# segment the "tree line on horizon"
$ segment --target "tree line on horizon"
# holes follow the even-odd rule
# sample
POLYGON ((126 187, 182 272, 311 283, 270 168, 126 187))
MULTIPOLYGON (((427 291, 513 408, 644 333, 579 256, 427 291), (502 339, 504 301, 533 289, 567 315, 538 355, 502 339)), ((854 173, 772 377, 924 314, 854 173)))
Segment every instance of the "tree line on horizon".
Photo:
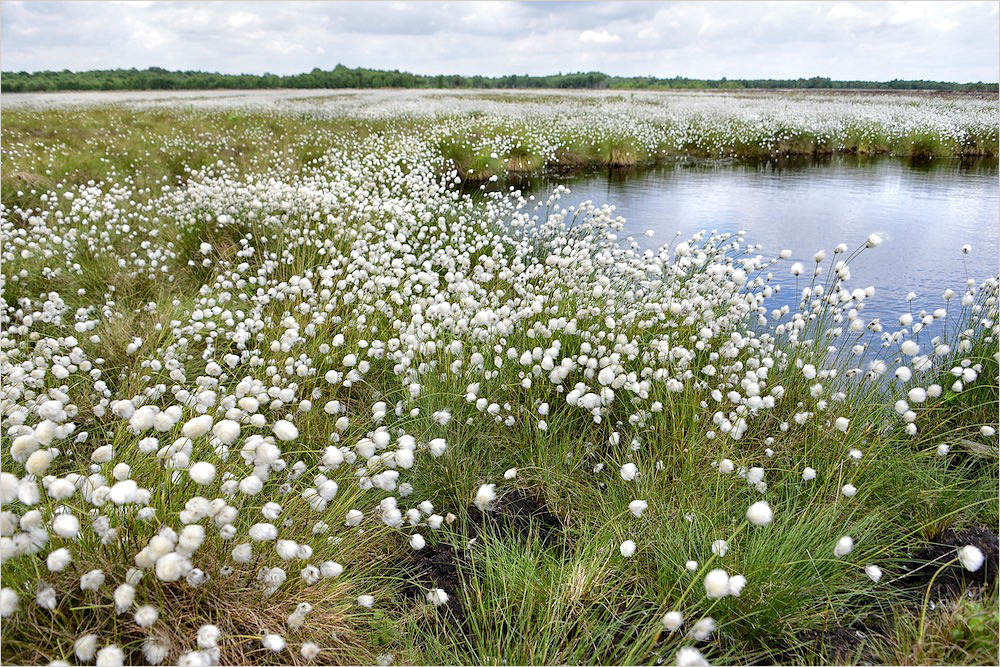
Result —
POLYGON ((529 88, 548 89, 819 89, 924 90, 970 92, 998 92, 998 83, 960 83, 922 80, 862 81, 844 81, 821 77, 790 79, 699 79, 677 76, 671 78, 611 76, 600 72, 562 73, 542 76, 520 75, 497 76, 419 75, 406 72, 347 67, 339 64, 332 70, 314 69, 307 73, 289 75, 263 74, 225 74, 196 71, 169 71, 162 68, 74 71, 0 72, 0 92, 111 90, 273 89, 365 88, 505 89, 529 88))

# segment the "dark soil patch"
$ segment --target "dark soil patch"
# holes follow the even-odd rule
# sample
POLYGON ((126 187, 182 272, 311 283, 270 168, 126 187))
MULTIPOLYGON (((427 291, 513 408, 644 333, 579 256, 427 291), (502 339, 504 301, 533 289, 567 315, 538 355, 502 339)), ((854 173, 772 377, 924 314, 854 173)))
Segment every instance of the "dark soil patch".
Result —
POLYGON ((467 562, 469 556, 464 550, 458 549, 444 543, 438 543, 413 552, 406 564, 409 570, 413 573, 403 589, 404 594, 412 598, 424 600, 428 591, 433 588, 440 588, 448 594, 448 601, 437 610, 452 617, 461 629, 466 626, 466 615, 461 603, 458 592, 461 585, 461 579, 458 568, 467 562))
POLYGON ((846 627, 842 626, 833 627, 820 630, 806 630, 798 636, 803 643, 822 647, 827 656, 836 662, 856 661, 861 664, 873 664, 877 659, 877 654, 873 651, 875 644, 886 641, 885 627, 881 625, 874 625, 870 626, 864 622, 859 622, 846 627))
POLYGON ((468 532, 471 538, 476 538, 485 533, 491 533, 498 536, 515 540, 525 540, 533 533, 537 533, 539 539, 545 546, 550 546, 558 542, 563 527, 561 521, 547 509, 544 503, 518 489, 509 491, 492 503, 491 507, 485 512, 472 505, 468 510, 468 532))
POLYGON ((900 579, 901 586, 925 588, 941 566, 955 558, 960 548, 966 545, 977 546, 986 558, 982 567, 974 572, 969 572, 957 562, 941 571, 934 579, 931 595, 936 599, 959 596, 967 587, 991 587, 997 579, 999 550, 997 530, 983 525, 975 525, 959 531, 949 528, 914 555, 913 563, 904 567, 911 571, 900 579))

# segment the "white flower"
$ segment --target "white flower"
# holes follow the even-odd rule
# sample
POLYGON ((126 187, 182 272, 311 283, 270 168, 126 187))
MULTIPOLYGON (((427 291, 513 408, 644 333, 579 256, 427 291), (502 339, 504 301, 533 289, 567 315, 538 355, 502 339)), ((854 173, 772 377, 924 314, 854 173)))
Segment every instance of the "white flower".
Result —
POLYGON ((74 643, 74 652, 78 659, 83 662, 89 662, 93 659, 97 649, 97 644, 98 638, 96 634, 87 634, 78 638, 74 643))
POLYGON ((370 595, 361 595, 357 597, 357 602, 361 607, 371 608, 374 604, 375 600, 374 596, 370 595))
POLYGON ((746 513, 747 520, 752 524, 758 526, 763 526, 772 522, 773 518, 773 512, 766 501, 758 501, 751 505, 748 509, 746 513))
POLYGON ((940 457, 944 457, 948 455, 950 451, 950 446, 947 444, 939 444, 936 449, 936 454, 940 457))
POLYGON ((51 464, 53 457, 49 450, 45 449, 39 449, 30 455, 24 465, 27 472, 38 477, 42 476, 51 464))
POLYGON ((707 597, 712 598, 720 598, 729 594, 729 575, 725 570, 719 569, 713 569, 705 576, 704 585, 707 597))
POLYGON ((696 571, 698 568, 698 562, 694 560, 688 560, 685 564, 685 568, 689 571, 696 571))
POLYGON ((410 546, 415 550, 423 549, 426 543, 424 537, 418 533, 415 533, 409 541, 410 546))
POLYGON ((286 644, 284 638, 279 635, 271 633, 263 634, 261 641, 263 647, 274 652, 280 652, 285 648, 286 644))
POLYGON ((849 427, 849 420, 844 417, 838 417, 835 421, 835 425, 836 429, 842 432, 846 432, 849 427))
POLYGON ((746 578, 742 575, 735 575, 729 578, 729 595, 739 597, 746 584, 746 578))
POLYGON ((71 514, 66 513, 57 515, 53 520, 52 527, 54 532, 61 537, 69 539, 74 539, 78 536, 80 528, 80 523, 78 519, 71 514))
POLYGON ((18 597, 14 589, 7 587, 0 589, 0 617, 7 618, 11 616, 18 608, 18 597))
POLYGON ((837 542, 834 549, 834 554, 837 558, 850 554, 853 549, 854 543, 853 539, 849 536, 842 536, 837 542))
POLYGON ((686 646, 678 649, 675 658, 676 667, 707 667, 709 663, 697 648, 686 646))
POLYGON ((219 441, 226 445, 232 445, 239 437, 241 432, 241 428, 239 423, 233 420, 225 419, 215 424, 212 430, 214 434, 219 441))
POLYGON ((724 540, 720 539, 714 541, 711 546, 711 549, 713 553, 721 557, 725 556, 728 553, 729 547, 728 543, 724 540))
POLYGON ((437 438, 429 441, 428 448, 433 457, 437 458, 445 453, 447 446, 445 440, 442 438, 437 438))
POLYGON ((315 643, 310 641, 302 644, 300 651, 301 656, 306 660, 311 661, 317 657, 321 651, 321 648, 315 643))
POLYGON ((192 568, 191 562, 176 552, 170 552, 157 559, 155 566, 155 573, 158 579, 165 582, 169 582, 176 581, 185 576, 192 568))
POLYGON ((70 552, 65 548, 60 548, 51 552, 46 559, 46 565, 49 570, 53 572, 60 572, 71 562, 72 558, 70 552))
POLYGON ((882 244, 883 238, 877 233, 873 233, 868 236, 866 244, 866 248, 873 248, 877 247, 882 244))
POLYGON ((441 606, 446 604, 449 600, 449 596, 447 592, 440 588, 433 588, 427 592, 426 597, 427 602, 432 604, 435 606, 441 606))
POLYGON ((207 462, 197 462, 190 467, 188 472, 190 477, 196 484, 203 485, 210 484, 214 479, 216 472, 215 466, 207 462))
POLYGON ((802 479, 805 481, 809 481, 816 478, 816 470, 810 467, 806 467, 802 473, 802 479))
POLYGON ((339 563, 332 561, 325 561, 320 566, 320 573, 325 578, 334 578, 343 573, 344 567, 339 563))
POLYGON ((166 659, 169 653, 167 646, 153 639, 146 639, 143 644, 143 654, 147 662, 152 665, 159 665, 166 659))
POLYGON ((210 431, 212 427, 213 421, 211 415, 201 415, 201 416, 193 418, 186 422, 182 428, 182 433, 185 437, 193 439, 198 437, 210 431))
POLYGON ((505 471, 503 476, 505 480, 510 480, 515 478, 517 474, 517 468, 511 468, 505 471))
POLYGON ((622 556, 628 558, 632 557, 636 550, 636 543, 631 540, 627 540, 621 544, 619 549, 622 556))
POLYGON ((707 641, 711 636, 713 632, 717 629, 717 625, 713 618, 709 617, 704 617, 695 623, 691 631, 692 637, 699 641, 707 641))
POLYGON ((199 627, 196 638, 198 647, 202 649, 208 649, 216 647, 221 636, 221 631, 216 625, 210 624, 206 624, 199 627))
POLYGON ((842 486, 841 492, 844 496, 849 498, 854 496, 858 492, 855 486, 849 483, 842 486))
POLYGON ((634 500, 629 503, 628 507, 630 512, 636 517, 641 517, 644 512, 648 507, 648 503, 643 500, 634 500))
POLYGON ((631 481, 637 478, 638 474, 637 466, 633 463, 627 463, 621 466, 620 473, 621 478, 626 481, 631 481))
POLYGON ((287 420, 278 420, 273 426, 273 432, 276 438, 285 442, 293 440, 297 438, 299 434, 297 427, 287 420))
POLYGON ((491 503, 496 499, 495 484, 483 484, 478 489, 474 501, 475 506, 482 511, 487 511, 491 503))
POLYGON ((136 592, 134 587, 124 582, 116 588, 113 594, 115 605, 116 613, 121 614, 128 610, 132 605, 134 601, 136 592))
POLYGON ((98 650, 96 658, 96 665, 99 667, 117 667, 123 665, 125 656, 123 650, 114 644, 98 650))
POLYGON ((102 570, 98 569, 94 569, 86 573, 80 577, 80 586, 81 590, 95 591, 105 582, 105 576, 102 570))
POLYGON ((734 462, 726 457, 720 461, 718 465, 718 472, 722 474, 729 474, 733 472, 735 468, 734 462))
POLYGON ((683 622, 683 614, 679 611, 669 611, 662 617, 661 621, 665 629, 670 632, 673 632, 680 628, 683 622))
POLYGON ((159 614, 158 610, 154 607, 149 605, 143 605, 136 610, 133 617, 137 625, 144 628, 152 626, 157 621, 159 614))
POLYGON ((958 557, 963 567, 970 572, 974 572, 980 569, 985 561, 985 557, 983 553, 978 547, 971 545, 967 545, 958 550, 958 557))
POLYGON ((290 560, 296 558, 298 554, 298 544, 293 540, 278 540, 274 546, 279 557, 284 560, 290 560))
POLYGON ((883 576, 883 572, 879 566, 872 564, 870 564, 865 567, 865 573, 872 581, 878 583, 882 576, 883 576))

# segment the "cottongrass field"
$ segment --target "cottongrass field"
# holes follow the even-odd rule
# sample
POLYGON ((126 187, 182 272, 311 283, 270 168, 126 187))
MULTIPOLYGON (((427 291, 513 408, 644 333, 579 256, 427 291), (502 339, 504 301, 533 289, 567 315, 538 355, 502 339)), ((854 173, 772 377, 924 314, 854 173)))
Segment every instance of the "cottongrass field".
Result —
MULTIPOLYGON (((903 301, 896 321, 869 320, 863 307, 878 287, 851 283, 851 261, 882 244, 877 233, 816 252, 813 263, 788 262, 792 249, 761 248, 743 234, 701 233, 644 251, 621 232, 625 222, 600 202, 577 202, 563 187, 529 195, 504 181, 509 174, 586 165, 640 165, 684 155, 719 157, 856 151, 930 157, 997 154, 997 101, 925 96, 381 93, 286 97, 255 105, 242 98, 139 101, 5 95, 2 136, 2 516, 2 660, 8 664, 997 664, 998 275, 975 276, 932 298, 903 301), (790 299, 775 282, 791 273, 796 285, 790 299)), ((967 253, 997 253, 968 238, 929 262, 961 262, 967 253)))

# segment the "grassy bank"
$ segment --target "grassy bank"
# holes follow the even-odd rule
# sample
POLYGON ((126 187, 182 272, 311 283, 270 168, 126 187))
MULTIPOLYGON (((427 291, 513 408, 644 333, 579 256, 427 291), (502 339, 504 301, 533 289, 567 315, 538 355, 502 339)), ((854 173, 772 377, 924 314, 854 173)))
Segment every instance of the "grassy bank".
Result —
POLYGON ((861 313, 868 295, 850 285, 849 264, 858 253, 879 252, 877 235, 798 268, 801 301, 774 316, 771 272, 790 270, 784 257, 760 257, 743 235, 699 235, 646 254, 619 245, 621 224, 607 207, 562 212, 557 191, 535 200, 510 191, 462 195, 464 179, 572 165, 641 164, 724 144, 705 129, 662 155, 639 135, 553 134, 530 118, 496 125, 401 114, 399 118, 121 109, 3 113, 2 489, 3 659, 11 663, 318 664, 647 664, 652 662, 756 664, 995 664, 997 657, 998 278, 977 276, 948 302, 875 331, 861 313), (922 332, 923 317, 949 323, 947 340, 922 332))

